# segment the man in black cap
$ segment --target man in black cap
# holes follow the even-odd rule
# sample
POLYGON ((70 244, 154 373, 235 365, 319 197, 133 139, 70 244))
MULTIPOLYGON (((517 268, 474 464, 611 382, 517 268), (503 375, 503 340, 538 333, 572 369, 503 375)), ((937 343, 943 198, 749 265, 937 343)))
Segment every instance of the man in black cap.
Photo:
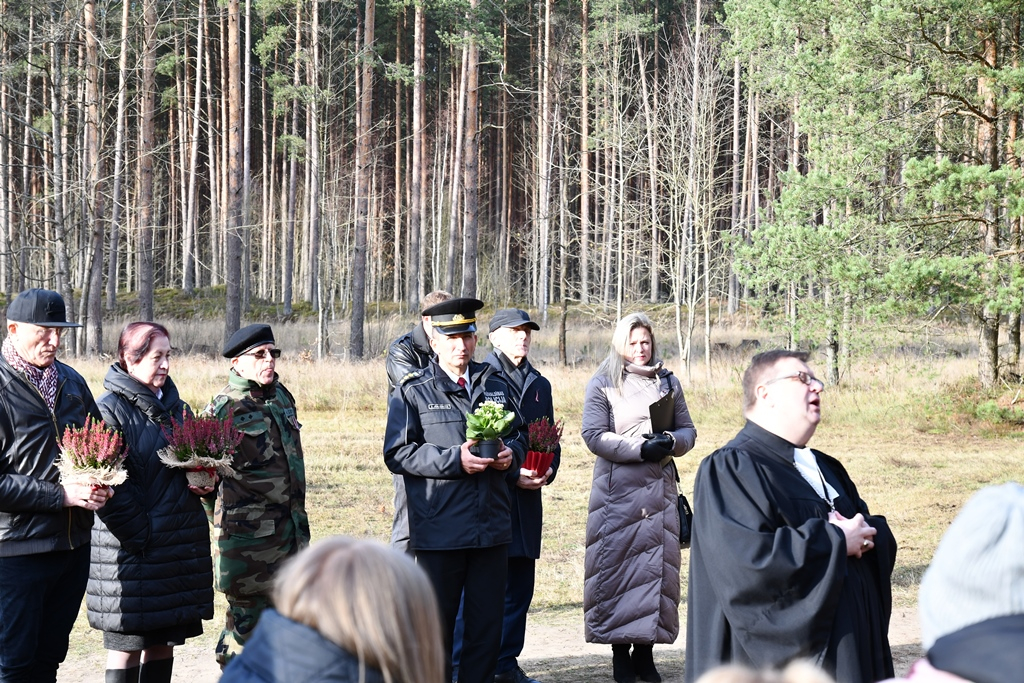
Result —
POLYGON ((225 594, 228 604, 225 627, 216 646, 216 660, 223 666, 241 651, 269 600, 273 578, 283 562, 309 544, 310 534, 305 506, 305 478, 302 448, 294 398, 279 381, 275 368, 280 354, 270 325, 252 324, 237 331, 226 343, 223 355, 232 360, 228 384, 206 410, 222 420, 231 414, 235 428, 244 434, 232 464, 237 477, 223 479, 204 501, 214 523, 214 587, 225 594))
MULTIPOLYGON (((513 537, 509 551, 502 644, 494 683, 537 683, 531 678, 527 677, 516 661, 524 646, 527 616, 534 592, 536 560, 540 557, 543 512, 541 489, 554 480, 560 463, 560 446, 555 445, 552 465, 543 472, 521 469, 517 481, 509 483, 513 537)), ((489 338, 494 348, 484 361, 493 366, 506 380, 513 390, 516 404, 527 429, 531 423, 546 418, 549 425, 555 425, 551 384, 530 363, 527 357, 530 351, 532 331, 541 329, 525 310, 514 308, 497 310, 489 324, 489 338)))
POLYGON ((66 656, 70 633, 80 607, 88 579, 93 511, 102 507, 113 493, 111 488, 72 484, 62 485, 54 462, 59 456, 59 441, 68 427, 83 428, 86 418, 101 419, 87 382, 70 367, 56 360, 63 328, 79 326, 66 320, 65 302, 57 292, 35 288, 20 293, 7 309, 7 329, 0 360, 0 573, 0 681, 55 681, 57 669, 66 656))
MULTIPOLYGON (((422 313, 435 305, 451 299, 453 295, 443 290, 435 290, 426 295, 421 302, 421 317, 412 330, 394 341, 388 348, 386 358, 386 370, 392 391, 408 373, 427 367, 435 354, 430 346, 431 324, 431 317, 422 313)), ((403 476, 395 474, 393 478, 394 492, 394 514, 391 541, 391 546, 402 552, 409 552, 409 539, 408 516, 403 476)))
POLYGON ((427 368, 407 375, 390 396, 383 457, 390 470, 405 477, 410 523, 410 545, 418 563, 426 571, 435 587, 444 622, 446 651, 450 656, 460 598, 465 591, 465 636, 458 680, 462 683, 484 683, 492 680, 500 647, 508 545, 512 539, 508 482, 516 481, 526 452, 522 424, 518 414, 495 459, 480 458, 471 451, 476 442, 466 438, 466 415, 485 401, 494 401, 515 412, 513 391, 492 366, 471 361, 476 345, 476 311, 484 305, 477 299, 460 298, 444 302, 422 311, 431 317, 432 330, 431 345, 437 356, 427 368))

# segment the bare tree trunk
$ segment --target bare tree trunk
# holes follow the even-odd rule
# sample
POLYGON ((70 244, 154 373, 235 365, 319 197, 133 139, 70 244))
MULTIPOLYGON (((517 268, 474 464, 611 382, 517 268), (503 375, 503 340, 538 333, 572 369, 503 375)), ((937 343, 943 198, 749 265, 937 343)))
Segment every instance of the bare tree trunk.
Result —
MULTIPOLYGON (((61 293, 66 303, 68 320, 75 320, 73 289, 68 242, 69 234, 65 203, 66 181, 66 136, 66 92, 65 51, 67 38, 64 34, 63 18, 55 9, 51 17, 51 28, 55 34, 50 39, 50 64, 49 73, 51 126, 51 149, 50 182, 52 186, 52 224, 56 263, 55 280, 55 289, 61 293)), ((66 347, 72 350, 76 349, 75 328, 69 328, 70 338, 66 340, 66 347)))
POLYGON ((312 58, 308 64, 310 87, 313 96, 309 107, 310 129, 309 133, 310 143, 309 159, 310 163, 310 190, 308 199, 309 213, 309 235, 308 248, 309 254, 308 283, 309 299, 315 311, 320 309, 319 287, 319 269, 321 230, 321 172, 319 84, 320 65, 319 16, 319 0, 313 0, 311 11, 311 36, 312 58))
POLYGON ((424 9, 421 2, 416 2, 415 7, 414 36, 414 72, 412 138, 411 194, 409 207, 410 215, 410 232, 407 277, 407 305, 410 312, 419 310, 419 303, 424 294, 422 253, 423 249, 422 211, 424 204, 424 132, 425 84, 425 22, 424 9))
MULTIPOLYGON (((1008 345, 1007 364, 1010 372, 1019 374, 1021 354, 1021 310, 1018 308, 1009 312, 1007 316, 1007 327, 1008 345)), ((1020 113, 1015 109, 1010 111, 1006 134, 1005 157, 1008 165, 1015 169, 1020 169, 1020 161, 1016 151, 1020 113)), ((1012 19, 1011 63, 1012 67, 1015 72, 1020 68, 1020 55, 1021 19, 1019 9, 1012 19)), ((1010 219, 1009 247, 1015 254, 1011 259, 1018 267, 1021 262, 1021 220, 1020 216, 1010 219)))
POLYGON ((92 243, 92 259, 88 284, 88 296, 84 295, 89 325, 87 329, 88 353, 98 355, 102 353, 103 263, 104 235, 102 192, 101 183, 102 160, 100 156, 100 77, 98 43, 96 29, 95 0, 86 0, 83 9, 83 32, 85 37, 86 59, 84 153, 84 165, 87 173, 86 186, 87 217, 91 225, 92 243))
MULTIPOLYGON (((463 114, 465 130, 464 199, 464 219, 463 223, 464 245, 462 258, 463 274, 462 295, 466 297, 476 297, 478 290, 478 239, 479 183, 479 158, 480 154, 478 129, 479 101, 478 85, 479 79, 479 47, 475 36, 471 36, 467 48, 466 81, 466 106, 463 114)), ((470 0, 470 14, 475 15, 480 0, 470 0)))
MULTIPOLYGON (((733 67, 732 161, 732 177, 731 232, 735 240, 741 234, 740 218, 741 194, 740 124, 741 74, 739 57, 735 57, 733 67)), ((731 317, 739 310, 739 301, 740 297, 738 277, 733 268, 733 259, 729 258, 728 312, 731 317)))
POLYGON ((537 216, 538 220, 538 250, 537 305, 540 310, 542 320, 546 322, 549 299, 550 239, 550 202, 552 168, 551 149, 551 37, 552 33, 551 20, 552 0, 545 0, 544 10, 542 52, 540 64, 540 110, 538 120, 537 154, 538 182, 537 216))
MULTIPOLYGON (((983 387, 992 387, 998 379, 998 356, 999 312, 994 303, 997 297, 998 281, 994 254, 1000 248, 999 218, 995 203, 990 199, 985 205, 985 222, 983 227, 982 250, 989 257, 985 275, 987 301, 981 312, 979 343, 979 356, 978 375, 983 387)), ((978 92, 982 99, 985 117, 979 120, 977 137, 978 153, 992 171, 999 170, 997 118, 998 114, 995 79, 990 74, 978 77, 978 92)), ((995 37, 989 34, 980 36, 983 50, 982 57, 988 69, 997 69, 999 65, 995 37)))
POLYGON ((357 121, 356 166, 356 200, 355 239, 352 269, 352 310, 349 347, 350 358, 362 358, 364 353, 364 330, 366 287, 367 236, 370 205, 369 197, 371 182, 371 144, 370 135, 371 131, 373 88, 373 54, 375 38, 375 0, 365 0, 364 36, 361 54, 359 76, 362 80, 359 102, 359 116, 357 121))
MULTIPOLYGON (((283 309, 285 317, 292 314, 293 298, 295 231, 297 200, 297 179, 298 167, 297 150, 289 149, 289 169, 287 211, 285 222, 284 251, 283 256, 284 266, 282 274, 283 309)), ((299 93, 301 67, 300 55, 301 51, 301 4, 296 3, 296 22, 293 81, 294 92, 299 93)), ((300 114, 300 101, 297 95, 292 100, 292 117, 291 134, 294 140, 298 138, 300 114)))
MULTIPOLYGON (((393 237, 392 302, 398 304, 402 299, 402 260, 401 256, 402 238, 402 178, 403 150, 402 123, 404 116, 402 96, 404 84, 399 80, 395 80, 394 119, 394 138, 395 142, 394 157, 394 201, 393 218, 394 224, 393 237)), ((396 21, 396 63, 401 63, 404 25, 408 12, 405 8, 396 21)))
POLYGON ((589 259, 590 245, 591 207, 590 174, 591 154, 589 149, 590 141, 589 63, 590 57, 588 51, 589 29, 589 0, 582 1, 581 61, 580 100, 581 104, 580 123, 580 279, 580 301, 585 304, 589 302, 590 292, 590 264, 589 259))
MULTIPOLYGON (((653 304, 657 303, 659 298, 660 252, 661 235, 658 202, 658 147, 656 143, 656 129, 657 123, 652 104, 652 95, 647 78, 647 58, 643 53, 643 38, 638 34, 635 38, 635 48, 641 85, 642 101, 645 122, 648 163, 649 201, 651 238, 650 244, 649 285, 649 301, 653 304)), ((650 58, 657 60, 657 49, 650 58)), ((655 36, 655 47, 658 42, 655 36)))
MULTIPOLYGON (((466 113, 466 95, 468 84, 469 61, 468 30, 464 34, 459 85, 456 98, 454 93, 450 93, 449 104, 455 104, 452 114, 454 133, 453 139, 454 145, 452 158, 449 213, 449 234, 448 255, 445 285, 448 291, 454 291, 454 284, 456 256, 456 243, 461 241, 459 237, 460 200, 463 181, 462 175, 466 113)), ((454 86, 454 73, 452 79, 454 86)))
POLYGON ((195 274, 197 219, 197 205, 198 199, 196 190, 200 132, 204 52, 203 48, 206 23, 205 0, 199 0, 196 47, 196 61, 193 108, 189 148, 190 154, 188 172, 187 208, 183 231, 183 256, 182 287, 187 295, 193 294, 195 283, 195 274))
MULTIPOLYGON (((252 183, 251 166, 251 120, 252 98, 251 81, 252 35, 251 12, 252 0, 245 0, 245 25, 243 79, 242 166, 242 194, 241 225, 243 240, 243 251, 241 279, 241 311, 248 310, 252 287, 252 224, 251 187, 252 183)), ((314 70, 318 69, 318 59, 314 56, 314 70)), ((316 12, 317 1, 314 0, 314 15, 316 12)))
POLYGON ((243 125, 241 71, 242 67, 239 24, 240 20, 239 0, 227 0, 227 91, 226 104, 228 124, 226 132, 227 162, 226 166, 227 204, 225 231, 225 265, 226 297, 224 343, 240 328, 241 316, 241 276, 243 200, 243 125))
POLYGON ((156 85, 157 15, 155 0, 142 0, 144 40, 142 60, 142 84, 140 96, 140 119, 139 166, 140 188, 138 202, 138 241, 137 248, 139 268, 139 320, 149 321, 154 319, 153 245, 154 235, 153 215, 154 197, 154 176, 156 85))

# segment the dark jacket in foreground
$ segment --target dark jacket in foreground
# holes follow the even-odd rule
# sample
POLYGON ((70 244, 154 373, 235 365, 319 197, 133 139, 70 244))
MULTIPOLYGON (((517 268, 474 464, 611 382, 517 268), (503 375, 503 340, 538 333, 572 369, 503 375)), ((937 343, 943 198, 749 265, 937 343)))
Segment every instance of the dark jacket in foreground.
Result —
POLYGON ((89 543, 93 517, 93 512, 77 507, 64 508, 64 494, 54 462, 59 456, 58 441, 67 426, 83 427, 87 415, 99 420, 99 413, 87 383, 75 370, 57 360, 58 384, 54 413, 51 413, 37 388, 0 356, 0 556, 17 556, 72 549, 89 543))
POLYGON ((891 609, 891 577, 897 545, 884 517, 872 516, 843 466, 835 459, 813 450, 823 477, 840 495, 833 501, 838 512, 850 519, 860 512, 877 531, 873 547, 860 558, 848 557, 844 532, 828 521, 829 507, 794 466, 794 445, 749 421, 731 442, 705 459, 697 472, 694 495, 694 523, 689 580, 685 681, 691 682, 716 665, 733 662, 758 668, 775 666, 796 657, 807 657, 833 675, 839 683, 871 683, 894 675, 887 634, 891 609))
POLYGON ((507 482, 516 480, 526 452, 522 423, 517 414, 510 433, 502 439, 513 452, 513 462, 505 472, 491 468, 469 476, 462 467, 460 447, 466 440, 466 415, 487 400, 500 403, 508 410, 516 411, 514 397, 506 382, 489 364, 469 362, 469 386, 463 388, 449 378, 435 361, 425 369, 409 377, 392 392, 389 402, 384 449, 385 463, 392 472, 404 475, 410 519, 411 547, 416 550, 446 550, 489 547, 511 543, 510 500, 507 482))
MULTIPOLYGON (((524 425, 525 441, 528 447, 528 428, 531 423, 546 416, 550 424, 555 424, 551 384, 524 357, 521 367, 517 368, 497 351, 492 351, 484 361, 504 376, 514 393, 517 406, 524 425), (521 373, 522 388, 508 376, 513 373, 521 373)), ((512 480, 508 484, 510 493, 512 528, 512 540, 508 552, 508 557, 528 557, 534 559, 540 558, 543 516, 542 489, 530 490, 521 488, 512 480)), ((553 471, 548 483, 554 482, 560 463, 560 446, 556 446, 551 467, 553 471)))
POLYGON ((220 678, 220 683, 383 683, 384 679, 379 670, 371 668, 364 669, 364 677, 360 678, 360 666, 357 658, 306 625, 290 620, 273 610, 267 610, 263 614, 251 638, 242 652, 231 660, 220 678))
POLYGON ((185 405, 169 377, 160 398, 116 364, 109 369, 103 384, 107 391, 97 401, 105 422, 122 433, 129 453, 125 464, 129 478, 115 489, 115 494, 97 513, 98 520, 93 530, 90 573, 86 601, 90 626, 107 632, 140 633, 213 618, 212 568, 208 520, 199 497, 189 491, 184 469, 169 468, 160 461, 156 452, 167 444, 163 429, 170 431, 172 418, 180 423, 185 405))

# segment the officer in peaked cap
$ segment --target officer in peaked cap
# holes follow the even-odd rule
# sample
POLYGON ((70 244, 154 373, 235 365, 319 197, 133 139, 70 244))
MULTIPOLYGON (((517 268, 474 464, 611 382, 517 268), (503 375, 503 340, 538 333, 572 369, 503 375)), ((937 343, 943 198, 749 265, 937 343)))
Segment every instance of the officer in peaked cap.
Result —
MULTIPOLYGON (((450 659, 460 599, 465 592, 463 649, 458 676, 459 683, 489 683, 493 679, 501 645, 508 546, 512 539, 511 506, 508 482, 516 482, 525 454, 525 430, 516 410, 512 388, 491 366, 471 360, 476 347, 476 313, 484 304, 476 298, 456 298, 436 304, 422 311, 431 318, 432 333, 430 343, 437 355, 426 368, 406 375, 390 396, 384 448, 385 463, 392 472, 404 476, 409 517, 410 547, 419 565, 428 573, 437 595, 443 620, 446 651, 450 659), (466 438, 466 416, 486 401, 497 402, 516 414, 511 431, 502 437, 502 447, 496 458, 482 458, 469 450, 476 443, 466 438)), ((451 659, 446 680, 451 680, 451 659)))
POLYGON ((448 336, 456 335, 476 331, 476 312, 485 305, 481 300, 473 298, 454 298, 434 305, 422 312, 423 316, 430 316, 433 328, 436 332, 448 336))

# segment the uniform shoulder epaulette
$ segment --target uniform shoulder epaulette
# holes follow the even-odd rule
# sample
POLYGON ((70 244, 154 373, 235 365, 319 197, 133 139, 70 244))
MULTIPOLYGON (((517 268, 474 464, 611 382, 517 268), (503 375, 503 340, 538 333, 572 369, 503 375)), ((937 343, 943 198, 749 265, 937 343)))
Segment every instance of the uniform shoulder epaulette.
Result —
POLYGON ((213 416, 217 416, 225 405, 230 401, 230 397, 224 394, 220 394, 212 399, 211 401, 202 412, 203 415, 213 416))
POLYGON ((405 375, 399 380, 399 384, 402 385, 412 380, 423 376, 426 371, 423 369, 419 369, 410 372, 405 375))

